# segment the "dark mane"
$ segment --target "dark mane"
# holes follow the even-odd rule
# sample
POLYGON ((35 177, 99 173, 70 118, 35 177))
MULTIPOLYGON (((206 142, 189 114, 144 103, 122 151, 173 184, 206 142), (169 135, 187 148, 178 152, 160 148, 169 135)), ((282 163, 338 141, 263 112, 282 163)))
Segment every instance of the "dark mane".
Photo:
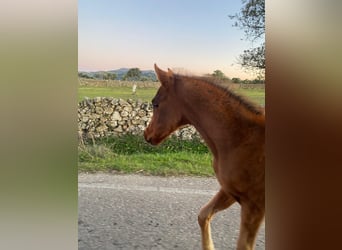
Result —
POLYGON ((189 76, 177 74, 176 77, 183 78, 189 78, 197 80, 215 87, 216 88, 220 91, 222 91, 226 94, 228 98, 230 98, 234 100, 240 105, 246 108, 246 109, 254 114, 259 115, 263 114, 262 108, 248 100, 244 97, 240 95, 235 93, 230 89, 229 90, 229 86, 227 87, 223 85, 223 81, 214 77, 206 76, 203 77, 199 76, 189 76))

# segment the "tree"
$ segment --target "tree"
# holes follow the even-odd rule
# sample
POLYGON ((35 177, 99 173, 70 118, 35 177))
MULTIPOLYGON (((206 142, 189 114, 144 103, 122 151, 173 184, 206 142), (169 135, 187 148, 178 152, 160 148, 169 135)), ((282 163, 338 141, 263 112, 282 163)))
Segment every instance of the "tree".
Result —
POLYGON ((91 79, 94 78, 88 75, 88 74, 83 72, 79 72, 78 75, 78 77, 83 78, 91 79))
POLYGON ((241 79, 239 78, 232 78, 232 82, 235 83, 240 83, 241 81, 241 79))
POLYGON ((124 74, 123 80, 140 80, 140 79, 142 75, 142 73, 139 68, 133 68, 129 69, 125 75, 124 74))
POLYGON ((226 77, 223 72, 219 70, 215 70, 212 75, 214 77, 221 79, 225 79, 226 77))
POLYGON ((248 71, 252 71, 256 73, 263 78, 265 73, 265 11, 265 0, 241 0, 243 5, 240 12, 234 15, 228 16, 232 19, 235 19, 233 26, 244 30, 246 40, 250 40, 253 44, 258 43, 258 41, 262 40, 261 45, 259 42, 259 46, 246 50, 239 56, 238 63, 244 68, 248 71))
POLYGON ((94 78, 99 79, 103 79, 103 74, 99 73, 95 73, 94 76, 94 78))
POLYGON ((117 77, 115 73, 112 73, 106 72, 103 77, 104 80, 115 80, 117 77))
POLYGON ((117 79, 117 75, 114 73, 109 73, 109 78, 110 80, 114 80, 117 79))

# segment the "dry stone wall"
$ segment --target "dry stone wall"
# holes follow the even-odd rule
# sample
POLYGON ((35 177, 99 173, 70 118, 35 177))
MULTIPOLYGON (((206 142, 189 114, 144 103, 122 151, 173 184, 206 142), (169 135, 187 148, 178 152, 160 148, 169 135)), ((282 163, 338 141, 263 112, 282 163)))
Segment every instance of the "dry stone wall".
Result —
MULTIPOLYGON (((98 138, 111 135, 121 135, 129 133, 136 135, 142 135, 144 130, 150 121, 152 116, 152 104, 148 102, 143 102, 139 100, 128 99, 128 100, 119 99, 108 97, 97 97, 93 99, 86 98, 78 104, 78 130, 80 138, 98 138)), ((199 134, 193 126, 188 126, 178 130, 173 134, 182 139, 191 139, 196 137, 199 138, 199 134)))

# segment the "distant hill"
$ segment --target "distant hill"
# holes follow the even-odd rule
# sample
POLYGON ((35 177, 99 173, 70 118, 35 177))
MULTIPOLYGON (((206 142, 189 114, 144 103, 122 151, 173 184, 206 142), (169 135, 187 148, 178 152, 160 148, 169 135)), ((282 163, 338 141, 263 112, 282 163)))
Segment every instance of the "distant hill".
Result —
MULTIPOLYGON (((93 72, 79 71, 79 75, 80 75, 83 77, 96 79, 100 79, 102 80, 104 75, 107 73, 112 73, 116 74, 117 78, 115 79, 119 80, 123 80, 122 79, 127 72, 128 72, 129 68, 120 68, 120 69, 105 71, 97 71, 93 72)), ((157 79, 154 71, 152 70, 141 70, 142 74, 141 80, 150 81, 157 81, 157 79)))

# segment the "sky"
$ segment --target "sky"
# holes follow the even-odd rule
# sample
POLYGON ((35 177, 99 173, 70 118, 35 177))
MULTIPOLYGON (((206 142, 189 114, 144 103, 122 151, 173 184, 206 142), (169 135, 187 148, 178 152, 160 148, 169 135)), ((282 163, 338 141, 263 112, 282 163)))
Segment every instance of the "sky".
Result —
POLYGON ((153 69, 154 62, 164 70, 168 68, 196 74, 203 74, 212 73, 216 70, 220 70, 227 76, 231 78, 235 77, 251 79, 256 76, 245 73, 237 63, 238 56, 246 49, 252 47, 251 43, 244 40, 244 34, 242 30, 232 26, 234 21, 227 17, 240 11, 242 4, 240 0, 175 0, 171 1, 157 0, 78 0, 78 70, 83 71, 89 71, 108 70, 137 67, 142 70, 153 69))

